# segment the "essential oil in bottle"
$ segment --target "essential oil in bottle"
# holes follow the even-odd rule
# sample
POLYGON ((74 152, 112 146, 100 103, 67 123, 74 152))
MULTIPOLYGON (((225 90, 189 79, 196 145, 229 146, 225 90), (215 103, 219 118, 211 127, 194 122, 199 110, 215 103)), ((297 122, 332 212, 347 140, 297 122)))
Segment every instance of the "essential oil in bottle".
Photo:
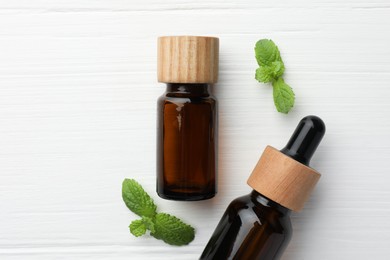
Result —
POLYGON ((248 195, 235 199, 228 207, 202 254, 200 260, 224 260, 228 259, 251 260, 276 260, 280 258, 291 238, 292 232, 290 218, 290 211, 300 211, 320 177, 320 174, 308 166, 311 158, 325 133, 325 126, 322 120, 315 116, 307 116, 301 120, 287 145, 280 151, 270 146, 266 148, 248 180, 248 183, 254 190, 248 195))
POLYGON ((217 99, 209 92, 213 84, 217 82, 218 76, 219 39, 214 37, 180 36, 168 36, 158 38, 158 82, 167 83, 165 93, 158 99, 157 146, 157 192, 159 196, 165 199, 190 201, 208 199, 214 197, 217 191, 216 165, 217 161, 217 99))

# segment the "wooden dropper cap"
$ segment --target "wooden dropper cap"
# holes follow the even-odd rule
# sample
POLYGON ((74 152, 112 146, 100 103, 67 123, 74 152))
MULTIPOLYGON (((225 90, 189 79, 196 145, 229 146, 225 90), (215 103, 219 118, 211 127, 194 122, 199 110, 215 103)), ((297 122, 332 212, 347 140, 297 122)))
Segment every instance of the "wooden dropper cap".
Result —
POLYGON ((319 173, 308 166, 311 158, 325 133, 325 126, 323 122, 319 117, 313 116, 307 116, 301 120, 285 148, 280 151, 270 146, 267 146, 261 157, 248 180, 248 185, 264 196, 293 211, 300 211, 321 176, 319 173))
POLYGON ((186 36, 165 36, 158 38, 158 81, 168 83, 216 83, 218 79, 219 42, 219 39, 214 37, 186 36))

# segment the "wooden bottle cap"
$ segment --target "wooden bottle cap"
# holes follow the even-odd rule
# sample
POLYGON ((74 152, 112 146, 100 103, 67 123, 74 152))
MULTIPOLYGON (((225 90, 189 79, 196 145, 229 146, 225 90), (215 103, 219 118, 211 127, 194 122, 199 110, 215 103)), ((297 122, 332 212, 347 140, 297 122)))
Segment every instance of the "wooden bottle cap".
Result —
POLYGON ((304 204, 309 197, 314 187, 318 181, 321 175, 311 168, 293 159, 270 146, 267 146, 248 180, 248 185, 258 192, 266 197, 291 210, 295 211, 299 211, 303 208, 304 204))
POLYGON ((214 37, 186 36, 165 36, 158 38, 158 81, 168 83, 216 83, 218 79, 219 42, 219 39, 214 37))

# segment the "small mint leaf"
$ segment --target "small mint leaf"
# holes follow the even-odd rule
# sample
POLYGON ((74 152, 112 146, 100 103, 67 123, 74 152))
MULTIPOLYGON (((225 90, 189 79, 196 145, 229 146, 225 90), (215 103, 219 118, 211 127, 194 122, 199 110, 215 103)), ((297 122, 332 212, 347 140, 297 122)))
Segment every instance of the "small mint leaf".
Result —
POLYGON ((276 79, 282 76, 285 70, 284 63, 281 61, 274 61, 273 63, 272 61, 271 68, 272 74, 274 79, 276 79))
POLYGON ((283 62, 277 61, 273 61, 270 66, 266 65, 262 66, 257 69, 256 72, 255 78, 260 82, 266 83, 271 82, 275 80, 281 76, 284 72, 284 66, 283 62))
POLYGON ((256 70, 255 79, 260 82, 267 83, 272 81, 273 79, 271 74, 269 73, 268 68, 267 66, 262 66, 257 69, 256 70))
POLYGON ((137 220, 132 221, 130 225, 129 224, 130 231, 134 236, 138 237, 144 235, 146 232, 146 227, 143 220, 141 219, 137 220))
POLYGON ((179 246, 188 244, 194 239, 195 233, 194 228, 187 224, 186 224, 179 219, 174 216, 164 213, 158 213, 155 217, 154 225, 155 231, 150 234, 158 239, 160 239, 167 243, 171 245, 175 245, 179 246))
POLYGON ((291 87, 284 82, 283 78, 280 78, 272 83, 273 87, 273 91, 274 103, 276 107, 278 112, 284 113, 287 114, 291 109, 294 105, 295 99, 295 95, 291 87))
POLYGON ((278 61, 282 62, 278 48, 272 40, 264 39, 262 39, 257 42, 255 46, 255 56, 259 66, 271 65, 273 61, 278 61))
POLYGON ((151 231, 152 233, 156 231, 155 230, 154 225, 155 225, 153 221, 154 221, 153 219, 145 216, 144 217, 143 215, 142 220, 147 229, 151 231))
POLYGON ((127 207, 136 214, 140 216, 153 217, 156 215, 156 210, 157 206, 156 206, 151 198, 145 191, 139 183, 132 179, 124 179, 122 186, 122 197, 127 207))

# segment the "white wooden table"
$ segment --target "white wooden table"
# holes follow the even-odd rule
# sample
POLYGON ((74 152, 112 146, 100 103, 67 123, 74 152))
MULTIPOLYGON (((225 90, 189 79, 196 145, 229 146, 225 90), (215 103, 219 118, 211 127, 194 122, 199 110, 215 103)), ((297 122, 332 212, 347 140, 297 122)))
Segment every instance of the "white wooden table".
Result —
POLYGON ((236 197, 250 192, 245 182, 267 143, 282 149, 301 117, 310 114, 321 116, 327 125, 327 134, 312 161, 312 166, 324 175, 306 207, 300 214, 293 214, 294 236, 282 260, 321 259, 390 259, 390 5, 388 0, 247 1, 231 0, 200 1, 158 0, 149 1, 99 0, 1 0, 0 8, 0 259, 149 259, 197 259, 229 202, 236 197), (220 83, 213 89, 220 102, 219 155, 219 194, 212 200, 200 202, 176 202, 161 200, 155 193, 155 164, 156 98, 164 92, 164 85, 156 83, 156 38, 161 35, 183 35, 214 35, 220 38, 220 83), (127 210, 121 198, 121 182, 125 177, 137 179, 153 197, 161 210, 177 215, 197 228, 196 239, 187 247, 172 247, 150 237, 136 238, 130 235, 127 225, 137 217, 127 210), (285 79, 296 92, 296 106, 289 115, 277 114, 272 102, 272 88, 254 81, 256 65, 253 49, 255 42, 262 38, 271 38, 278 44, 287 69, 285 79))

